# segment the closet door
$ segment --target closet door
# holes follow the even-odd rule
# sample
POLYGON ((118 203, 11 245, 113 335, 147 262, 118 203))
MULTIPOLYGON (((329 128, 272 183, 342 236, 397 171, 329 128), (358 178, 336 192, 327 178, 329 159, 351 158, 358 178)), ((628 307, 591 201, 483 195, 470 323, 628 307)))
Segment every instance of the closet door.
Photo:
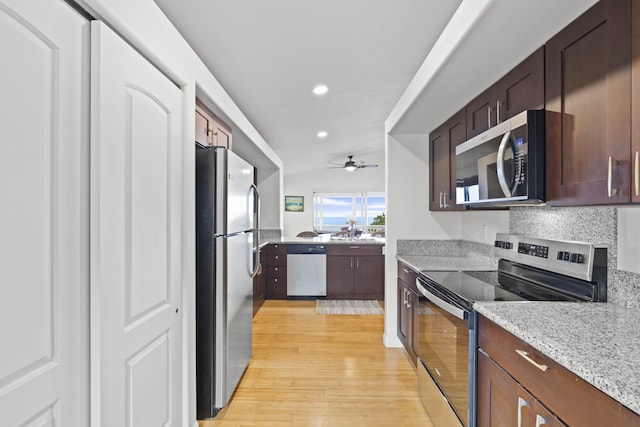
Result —
POLYGON ((59 426, 86 427, 89 422, 89 371, 88 306, 89 302, 88 145, 88 105, 89 23, 61 0, 34 1, 0 0, 0 140, 0 192, 2 203, 0 211, 0 424, 4 426, 59 426))
POLYGON ((181 295, 183 161, 183 93, 177 86, 101 22, 93 21, 91 31, 92 115, 91 138, 91 415, 93 427, 132 426, 180 426, 182 392, 182 318, 181 295))

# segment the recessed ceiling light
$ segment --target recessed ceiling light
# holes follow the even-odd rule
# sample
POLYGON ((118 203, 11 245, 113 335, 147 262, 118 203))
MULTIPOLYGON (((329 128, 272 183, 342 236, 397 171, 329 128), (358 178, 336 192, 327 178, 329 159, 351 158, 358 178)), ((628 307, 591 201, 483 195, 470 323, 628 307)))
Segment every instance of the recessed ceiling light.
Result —
POLYGON ((327 137, 328 133, 325 131, 320 131, 317 133, 317 137, 319 138, 323 138, 327 137))
POLYGON ((328 92, 328 88, 327 86, 323 84, 319 84, 313 88, 313 93, 317 95, 322 95, 328 92))

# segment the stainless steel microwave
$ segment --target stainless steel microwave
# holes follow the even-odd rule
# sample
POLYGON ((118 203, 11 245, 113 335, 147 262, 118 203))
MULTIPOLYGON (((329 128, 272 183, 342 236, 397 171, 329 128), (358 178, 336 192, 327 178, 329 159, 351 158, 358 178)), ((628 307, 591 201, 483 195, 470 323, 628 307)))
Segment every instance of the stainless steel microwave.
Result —
POLYGON ((545 110, 527 110, 493 127, 456 147, 456 204, 469 206, 496 205, 505 206, 523 204, 543 204, 545 197, 545 110))

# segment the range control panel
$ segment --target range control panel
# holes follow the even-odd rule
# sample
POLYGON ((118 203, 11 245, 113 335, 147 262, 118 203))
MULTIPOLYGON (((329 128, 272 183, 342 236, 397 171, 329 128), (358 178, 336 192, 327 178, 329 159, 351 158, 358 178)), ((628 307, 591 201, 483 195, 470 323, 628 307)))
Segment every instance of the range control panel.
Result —
POLYGON ((598 258, 597 263, 606 265, 606 247, 597 247, 589 243, 583 242, 564 241, 536 238, 513 234, 497 233, 494 245, 495 256, 526 265, 537 267, 546 270, 590 281, 593 273, 594 261, 598 258))
POLYGON ((567 251, 558 251, 557 254, 557 260, 580 264, 584 263, 584 255, 579 253, 574 253, 567 251))
POLYGON ((518 253, 524 254, 532 256, 544 258, 548 258, 549 248, 548 246, 538 245, 524 242, 520 242, 518 245, 518 253))

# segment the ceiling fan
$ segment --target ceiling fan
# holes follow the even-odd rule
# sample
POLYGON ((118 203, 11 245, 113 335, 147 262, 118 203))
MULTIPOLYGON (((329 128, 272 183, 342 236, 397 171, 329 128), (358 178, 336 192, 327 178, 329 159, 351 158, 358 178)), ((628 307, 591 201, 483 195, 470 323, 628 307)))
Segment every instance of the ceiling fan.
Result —
POLYGON ((340 169, 344 169, 347 171, 351 172, 361 168, 365 168, 378 167, 378 164, 367 164, 363 161, 353 161, 353 156, 349 154, 348 159, 344 164, 339 163, 329 162, 330 163, 338 166, 331 166, 326 169, 334 169, 332 168, 340 169))

